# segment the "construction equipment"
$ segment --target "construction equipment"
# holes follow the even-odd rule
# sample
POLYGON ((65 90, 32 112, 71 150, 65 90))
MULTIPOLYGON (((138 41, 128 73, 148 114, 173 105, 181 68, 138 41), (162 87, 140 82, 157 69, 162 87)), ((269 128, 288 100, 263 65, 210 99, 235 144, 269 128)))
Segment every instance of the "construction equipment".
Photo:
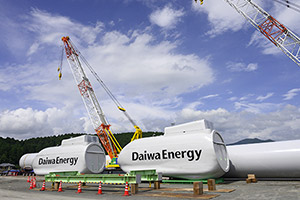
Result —
MULTIPOLYGON (((200 0, 200 4, 202 5, 204 0, 200 0)), ((198 0, 195 0, 196 4, 198 0)))
MULTIPOLYGON (((277 20, 264 10, 252 1, 250 0, 223 0, 226 2, 253 25, 257 29, 276 46, 288 56, 292 60, 300 67, 300 38, 285 26, 277 21, 277 20)), ((204 3, 200 0, 200 4, 204 3)), ((197 2, 197 0, 194 1, 197 2)))
MULTIPOLYGON (((86 75, 81 63, 80 59, 84 62, 91 72, 96 78, 97 80, 112 99, 117 106, 125 115, 134 126, 136 131, 131 141, 138 138, 142 137, 142 131, 134 122, 130 117, 126 111, 117 100, 97 74, 94 70, 88 63, 84 57, 79 52, 68 36, 66 37, 61 37, 64 44, 64 48, 67 58, 69 64, 75 80, 78 86, 81 95, 95 130, 104 148, 112 160, 108 167, 118 167, 117 160, 118 154, 121 152, 122 148, 111 131, 110 126, 101 108, 93 89, 89 80, 86 75)), ((59 72, 59 77, 61 78, 62 67, 60 66, 58 70, 59 72)))

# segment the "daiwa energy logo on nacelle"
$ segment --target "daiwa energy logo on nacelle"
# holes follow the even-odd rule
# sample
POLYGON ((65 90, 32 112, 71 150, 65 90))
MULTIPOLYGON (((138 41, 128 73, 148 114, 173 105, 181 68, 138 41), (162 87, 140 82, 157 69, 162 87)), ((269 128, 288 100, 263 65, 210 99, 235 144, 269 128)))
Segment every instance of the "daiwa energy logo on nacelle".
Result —
POLYGON ((43 158, 39 158, 38 161, 38 165, 47 165, 64 164, 69 164, 71 166, 76 165, 78 160, 78 157, 71 157, 65 158, 57 156, 56 158, 47 158, 49 157, 43 158))
POLYGON ((132 161, 145 161, 162 160, 185 159, 192 162, 193 161, 197 161, 200 159, 202 151, 201 149, 199 150, 189 150, 173 151, 169 151, 166 149, 161 150, 163 151, 153 152, 149 152, 146 150, 145 149, 143 153, 136 152, 132 152, 132 161))

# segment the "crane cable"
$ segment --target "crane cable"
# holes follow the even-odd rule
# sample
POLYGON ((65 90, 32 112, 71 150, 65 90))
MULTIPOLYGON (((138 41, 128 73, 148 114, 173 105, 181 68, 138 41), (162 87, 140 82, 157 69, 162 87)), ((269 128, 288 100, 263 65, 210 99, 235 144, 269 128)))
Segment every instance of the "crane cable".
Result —
POLYGON ((64 55, 63 57, 64 53, 64 48, 63 46, 62 46, 61 50, 62 48, 60 60, 60 64, 57 70, 59 73, 59 80, 61 80, 62 74, 63 59, 64 55))
POLYGON ((296 11, 300 13, 300 6, 295 3, 291 2, 288 0, 281 0, 283 1, 277 0, 273 0, 276 2, 287 7, 296 11))

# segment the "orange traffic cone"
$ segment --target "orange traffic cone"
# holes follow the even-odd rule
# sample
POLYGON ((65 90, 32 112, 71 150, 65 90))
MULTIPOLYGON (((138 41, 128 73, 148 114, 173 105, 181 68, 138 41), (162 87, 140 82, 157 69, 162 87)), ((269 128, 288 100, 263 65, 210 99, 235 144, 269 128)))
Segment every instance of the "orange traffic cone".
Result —
POLYGON ((82 193, 81 186, 81 181, 79 181, 78 187, 78 191, 75 193, 82 193))
POLYGON ((128 182, 126 182, 125 191, 123 195, 124 196, 130 196, 128 190, 128 182))
POLYGON ((29 187, 30 190, 33 189, 33 182, 32 184, 33 180, 31 180, 30 183, 30 189, 29 187))
POLYGON ((96 194, 102 194, 102 191, 101 180, 99 184, 98 193, 96 194))
POLYGON ((30 183, 30 176, 28 176, 27 182, 30 183))
POLYGON ((45 191, 45 181, 44 179, 42 187, 40 191, 45 191))
POLYGON ((58 192, 63 192, 62 189, 62 181, 60 181, 60 183, 59 187, 58 192))
POLYGON ((33 184, 33 188, 36 188, 36 179, 35 178, 32 180, 33 184))

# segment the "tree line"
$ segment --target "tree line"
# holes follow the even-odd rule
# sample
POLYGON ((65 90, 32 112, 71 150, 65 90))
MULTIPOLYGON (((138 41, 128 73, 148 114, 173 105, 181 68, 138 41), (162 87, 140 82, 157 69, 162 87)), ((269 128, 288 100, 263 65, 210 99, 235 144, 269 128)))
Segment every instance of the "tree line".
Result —
MULTIPOLYGON (((82 135, 86 135, 83 133, 70 133, 54 136, 40 137, 27 139, 23 140, 14 139, 9 137, 5 138, 0 137, 0 163, 10 163, 18 166, 21 156, 28 153, 37 153, 43 149, 48 147, 59 146, 63 139, 67 139, 72 137, 76 137, 82 135)), ((114 134, 119 143, 123 147, 129 143, 133 135, 132 131, 127 133, 114 134)), ((163 132, 144 132, 142 137, 149 137, 163 135, 163 132)))

